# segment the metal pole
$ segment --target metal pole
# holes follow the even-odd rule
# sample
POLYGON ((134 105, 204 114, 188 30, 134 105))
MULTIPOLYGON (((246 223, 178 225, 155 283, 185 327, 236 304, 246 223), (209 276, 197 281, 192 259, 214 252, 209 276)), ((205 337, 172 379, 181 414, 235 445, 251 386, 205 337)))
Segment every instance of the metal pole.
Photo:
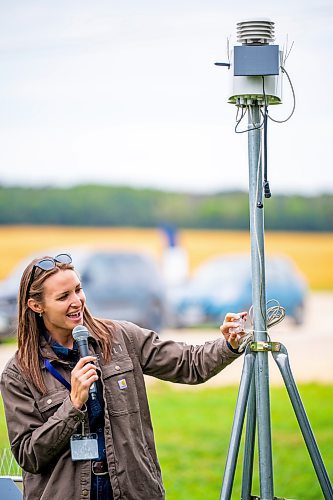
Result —
MULTIPOLYGON (((254 339, 254 341, 267 341, 266 312, 265 271, 264 246, 264 220, 263 207, 258 207, 258 199, 262 200, 262 165, 261 161, 262 153, 261 149, 260 110, 258 104, 249 105, 248 122, 249 127, 248 138, 249 184, 250 218, 251 257, 254 339)), ((256 404, 258 428, 258 441, 260 486, 261 500, 272 500, 274 496, 271 435, 269 386, 268 363, 268 352, 258 352, 256 356, 255 369, 256 404)))

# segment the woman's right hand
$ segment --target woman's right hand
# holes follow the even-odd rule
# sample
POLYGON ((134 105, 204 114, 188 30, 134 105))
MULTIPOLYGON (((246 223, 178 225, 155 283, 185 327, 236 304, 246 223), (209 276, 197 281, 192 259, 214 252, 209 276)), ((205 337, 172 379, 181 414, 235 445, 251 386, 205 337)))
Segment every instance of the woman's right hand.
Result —
POLYGON ((89 395, 89 389, 93 382, 97 382, 98 378, 96 366, 92 363, 97 359, 93 356, 86 356, 80 359, 72 371, 71 376, 71 391, 70 396, 73 406, 78 409, 81 409, 88 399, 89 395))

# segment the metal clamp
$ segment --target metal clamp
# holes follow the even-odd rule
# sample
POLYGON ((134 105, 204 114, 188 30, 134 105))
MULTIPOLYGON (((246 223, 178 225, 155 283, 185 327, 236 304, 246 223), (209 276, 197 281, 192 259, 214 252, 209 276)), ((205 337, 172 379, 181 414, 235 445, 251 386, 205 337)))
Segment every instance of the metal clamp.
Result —
POLYGON ((250 350, 256 352, 264 352, 266 351, 279 352, 281 348, 281 343, 277 342, 276 342, 254 341, 256 342, 251 342, 250 346, 250 350))

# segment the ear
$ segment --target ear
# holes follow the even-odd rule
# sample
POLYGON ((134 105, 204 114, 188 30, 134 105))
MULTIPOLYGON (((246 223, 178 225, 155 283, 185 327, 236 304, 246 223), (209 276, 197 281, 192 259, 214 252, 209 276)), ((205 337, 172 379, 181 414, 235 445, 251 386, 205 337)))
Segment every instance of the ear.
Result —
POLYGON ((28 307, 34 311, 34 312, 38 313, 42 313, 43 311, 42 305, 34 299, 33 298, 29 298, 27 303, 28 307))

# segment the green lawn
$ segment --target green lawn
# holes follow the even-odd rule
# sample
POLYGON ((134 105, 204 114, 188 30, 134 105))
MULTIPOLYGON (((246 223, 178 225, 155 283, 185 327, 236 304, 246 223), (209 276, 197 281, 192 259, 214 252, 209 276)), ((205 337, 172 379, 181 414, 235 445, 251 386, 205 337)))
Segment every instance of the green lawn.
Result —
POLYGON ((0 450, 9 446, 8 442, 8 438, 7 434, 5 417, 4 415, 3 402, 1 396, 0 399, 0 450))
MULTIPOLYGON (((158 453, 161 464, 168 500, 183 500, 194 499, 217 500, 219 496, 238 389, 234 387, 210 389, 197 388, 180 392, 171 386, 162 383, 149 389, 150 403, 153 419, 158 453)), ((321 490, 285 388, 271 388, 271 406, 275 496, 305 500, 317 500, 323 498, 321 490)), ((299 390, 331 481, 333 477, 333 386, 303 385, 299 390)), ((242 459, 242 448, 241 446, 232 499, 240 499, 242 459)), ((258 478, 258 461, 256 455, 253 488, 252 494, 259 495, 258 478)))
MULTIPOLYGON (((209 389, 195 388, 180 391, 170 384, 159 383, 149 388, 149 397, 159 458, 161 463, 168 500, 217 500, 219 496, 238 388, 234 387, 209 389)), ((275 496, 305 500, 318 500, 323 498, 320 487, 285 389, 286 388, 271 388, 271 406, 275 496)), ((333 479, 333 386, 315 385, 301 385, 299 390, 330 478, 333 479)), ((242 452, 241 446, 232 499, 240 499, 242 452)), ((8 446, 3 414, 2 404, 0 410, 0 449, 8 446)), ((259 494, 257 456, 255 459, 254 484, 252 494, 259 494)))

